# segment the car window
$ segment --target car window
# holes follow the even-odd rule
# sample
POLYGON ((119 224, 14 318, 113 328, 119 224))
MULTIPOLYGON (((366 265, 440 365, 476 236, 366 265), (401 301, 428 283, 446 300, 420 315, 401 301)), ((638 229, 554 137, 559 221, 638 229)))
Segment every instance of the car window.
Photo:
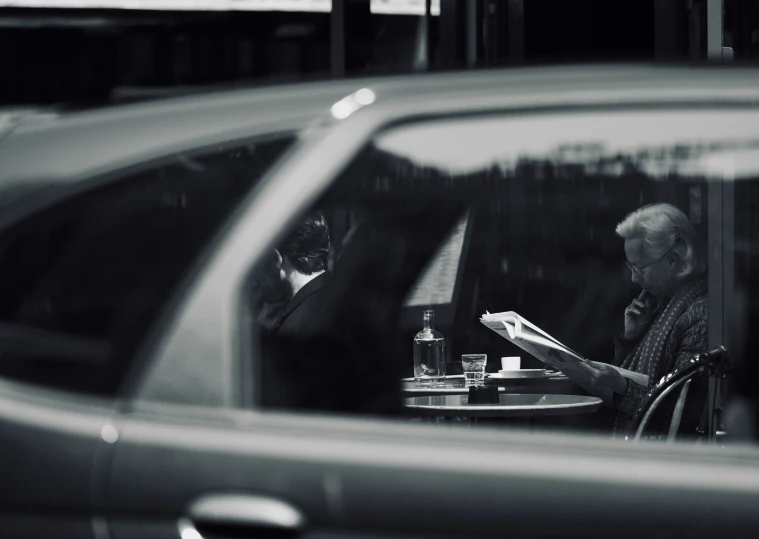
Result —
POLYGON ((1 231, 0 239, 0 375, 42 385, 104 395, 114 393, 146 335, 182 279, 219 228, 262 175, 291 143, 292 137, 284 135, 264 140, 257 140, 173 155, 136 173, 128 173, 101 186, 63 200, 1 231))
MULTIPOLYGON (((293 294, 292 265, 279 274, 291 291, 277 302, 253 301, 258 326, 263 407, 402 415, 410 419, 430 413, 410 406, 409 398, 442 394, 414 368, 414 339, 423 327, 423 311, 433 311, 445 344, 442 369, 448 376, 461 375, 463 354, 487 354, 487 382, 496 384, 503 357, 519 356, 521 370, 541 369, 544 379, 503 381, 506 394, 531 395, 535 411, 552 399, 546 395, 598 396, 604 405, 576 414, 489 418, 495 425, 623 434, 635 424, 661 378, 685 368, 690 360, 722 344, 728 349, 734 370, 714 391, 705 376, 695 377, 675 434, 680 439, 703 440, 707 397, 716 404, 718 429, 725 429, 731 401, 753 393, 744 376, 756 370, 751 361, 752 329, 759 306, 759 288, 750 278, 759 261, 757 207, 759 138, 754 109, 653 110, 590 111, 547 115, 494 115, 421 122, 398 126, 379 134, 344 172, 312 210, 325 217, 329 233, 330 260, 316 292, 293 294), (582 358, 647 375, 646 381, 622 377, 622 383, 599 397, 580 375, 564 376, 552 365, 482 323, 483 314, 513 311, 582 358), (656 259, 652 240, 638 248, 633 241, 642 228, 670 218, 675 220, 663 255, 656 259), (646 312, 629 335, 624 316, 634 300, 643 298, 646 312), (284 333, 280 326, 301 309, 304 314, 284 333), (656 205, 634 219, 627 216, 649 205, 656 205), (320 299, 303 307, 309 294, 320 299), (627 249, 625 233, 634 247, 627 249)), ((650 439, 669 437, 678 390, 650 417, 650 439)), ((309 215, 283 237, 303 234, 309 215)), ((459 404, 469 390, 456 394, 459 404)))

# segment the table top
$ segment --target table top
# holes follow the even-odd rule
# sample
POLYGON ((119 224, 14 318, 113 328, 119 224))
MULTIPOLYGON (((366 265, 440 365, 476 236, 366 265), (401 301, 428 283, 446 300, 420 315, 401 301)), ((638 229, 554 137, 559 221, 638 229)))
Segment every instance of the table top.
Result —
MULTIPOLYGON (((447 394, 456 395, 468 394, 468 388, 465 384, 464 375, 454 375, 452 376, 447 376, 444 385, 431 386, 417 385, 412 378, 402 379, 402 391, 412 396, 447 394)), ((499 384, 498 390, 501 394, 506 391, 506 384, 499 384)))
MULTIPOLYGON (((497 385, 499 394, 508 392, 530 394, 586 394, 563 373, 545 378, 486 379, 486 385, 497 385)), ((445 384, 438 386, 418 386, 414 383, 413 378, 405 378, 401 380, 401 389, 403 394, 408 397, 417 396, 451 395, 468 395, 468 388, 465 384, 463 375, 446 376, 445 384)))
POLYGON ((549 416, 589 413, 594 411, 601 407, 603 401, 597 397, 573 395, 541 394, 500 394, 499 399, 499 404, 486 404, 468 405, 468 395, 442 395, 405 398, 404 407, 412 414, 417 415, 452 417, 526 417, 549 416))

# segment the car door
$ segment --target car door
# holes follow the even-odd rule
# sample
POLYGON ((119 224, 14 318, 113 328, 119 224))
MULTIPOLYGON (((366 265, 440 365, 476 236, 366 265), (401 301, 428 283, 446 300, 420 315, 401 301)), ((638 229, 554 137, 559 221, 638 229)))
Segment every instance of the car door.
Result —
POLYGON ((3 536, 11 538, 27 538, 51 535, 68 538, 100 537, 103 523, 95 518, 92 512, 91 491, 94 479, 93 472, 107 455, 107 444, 102 440, 107 434, 113 404, 107 400, 75 395, 66 395, 4 380, 0 384, 0 449, 3 465, 0 524, 3 536))
MULTIPOLYGON (((640 105, 641 96, 609 91, 605 102, 634 101, 625 111, 576 109, 557 97, 567 110, 546 109, 526 118, 514 116, 496 90, 478 102, 492 104, 491 114, 461 118, 472 110, 471 96, 433 100, 425 96, 367 109, 335 126, 313 130, 294 155, 271 175, 218 247, 210 264, 185 298, 165 339, 153 351, 155 360, 135 380, 133 397, 125 404, 102 507, 112 537, 225 537, 240 536, 421 537, 425 536, 622 537, 725 534, 749 537, 758 524, 753 509, 759 494, 759 453, 753 448, 634 446, 602 437, 471 429, 440 429, 396 419, 382 420, 323 410, 263 410, 262 380, 245 299, 245 284, 252 267, 305 210, 369 185, 383 194, 401 188, 395 210, 417 203, 409 194, 445 193, 452 176, 437 177, 431 167, 462 167, 468 182, 485 186, 485 194, 505 189, 511 205, 505 215, 517 250, 501 268, 511 269, 515 259, 524 265, 524 280, 545 281, 547 263, 529 247, 541 245, 541 234, 530 235, 518 211, 534 196, 548 218, 566 213, 567 185, 580 200, 586 197, 610 219, 619 200, 631 208, 651 197, 691 197, 697 209, 716 192, 698 173, 713 175, 715 171, 697 161, 696 183, 661 180, 658 156, 649 164, 645 146, 670 149, 686 135, 709 128, 716 141, 738 134, 751 140, 753 109, 701 111, 708 104, 694 100, 692 110, 660 114, 662 94, 672 100, 673 87, 648 97, 657 109, 640 105), (412 177, 356 179, 356 162, 377 149, 392 157, 390 168, 420 175, 412 177), (570 154, 546 190, 529 191, 545 178, 539 160, 562 150, 570 154), (631 155, 653 168, 626 175, 624 156, 631 155), (472 172, 509 152, 509 160, 478 177, 472 172), (603 166, 612 183, 596 183, 590 165, 603 166), (607 161, 606 148, 592 145, 599 137, 624 158, 607 161), (411 123, 412 112, 429 114, 428 122, 411 123), (638 179, 646 185, 629 193, 624 189, 638 179), (529 255, 541 260, 530 267, 524 261, 529 255)), ((556 313, 556 295, 542 296, 544 314, 556 313)), ((469 190, 455 184, 446 197, 460 202, 469 190)), ((587 281, 599 274, 565 262, 587 281)), ((586 242, 601 233, 588 221, 586 242)), ((452 217, 424 206, 420 215, 452 217)), ((591 329, 584 332, 588 347, 599 336, 591 329)), ((602 294, 595 300, 608 306, 617 300, 602 294)), ((712 244, 712 254, 722 256, 723 243, 712 244)), ((431 239, 433 227, 416 220, 418 224, 431 239)), ((620 272, 610 272, 609 282, 617 282, 620 272)), ((483 199, 497 207, 498 197, 483 199)), ((581 217, 593 215, 581 207, 581 217)))

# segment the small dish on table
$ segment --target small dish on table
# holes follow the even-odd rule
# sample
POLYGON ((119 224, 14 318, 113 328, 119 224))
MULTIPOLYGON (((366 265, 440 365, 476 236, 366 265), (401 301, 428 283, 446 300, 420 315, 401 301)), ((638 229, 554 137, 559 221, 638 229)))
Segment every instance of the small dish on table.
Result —
POLYGON ((495 380, 531 379, 537 379, 554 377, 560 373, 543 369, 520 369, 516 370, 502 370, 497 373, 489 373, 486 375, 488 379, 495 380))

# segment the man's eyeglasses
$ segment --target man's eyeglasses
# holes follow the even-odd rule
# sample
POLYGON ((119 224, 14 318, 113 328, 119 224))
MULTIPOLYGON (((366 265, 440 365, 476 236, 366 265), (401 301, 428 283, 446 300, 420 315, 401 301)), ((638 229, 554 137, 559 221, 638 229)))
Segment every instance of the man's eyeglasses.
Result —
POLYGON ((665 258, 669 253, 669 251, 662 256, 642 266, 637 266, 632 264, 628 261, 625 261, 626 267, 632 272, 636 274, 641 277, 643 276, 643 270, 661 260, 665 258))

